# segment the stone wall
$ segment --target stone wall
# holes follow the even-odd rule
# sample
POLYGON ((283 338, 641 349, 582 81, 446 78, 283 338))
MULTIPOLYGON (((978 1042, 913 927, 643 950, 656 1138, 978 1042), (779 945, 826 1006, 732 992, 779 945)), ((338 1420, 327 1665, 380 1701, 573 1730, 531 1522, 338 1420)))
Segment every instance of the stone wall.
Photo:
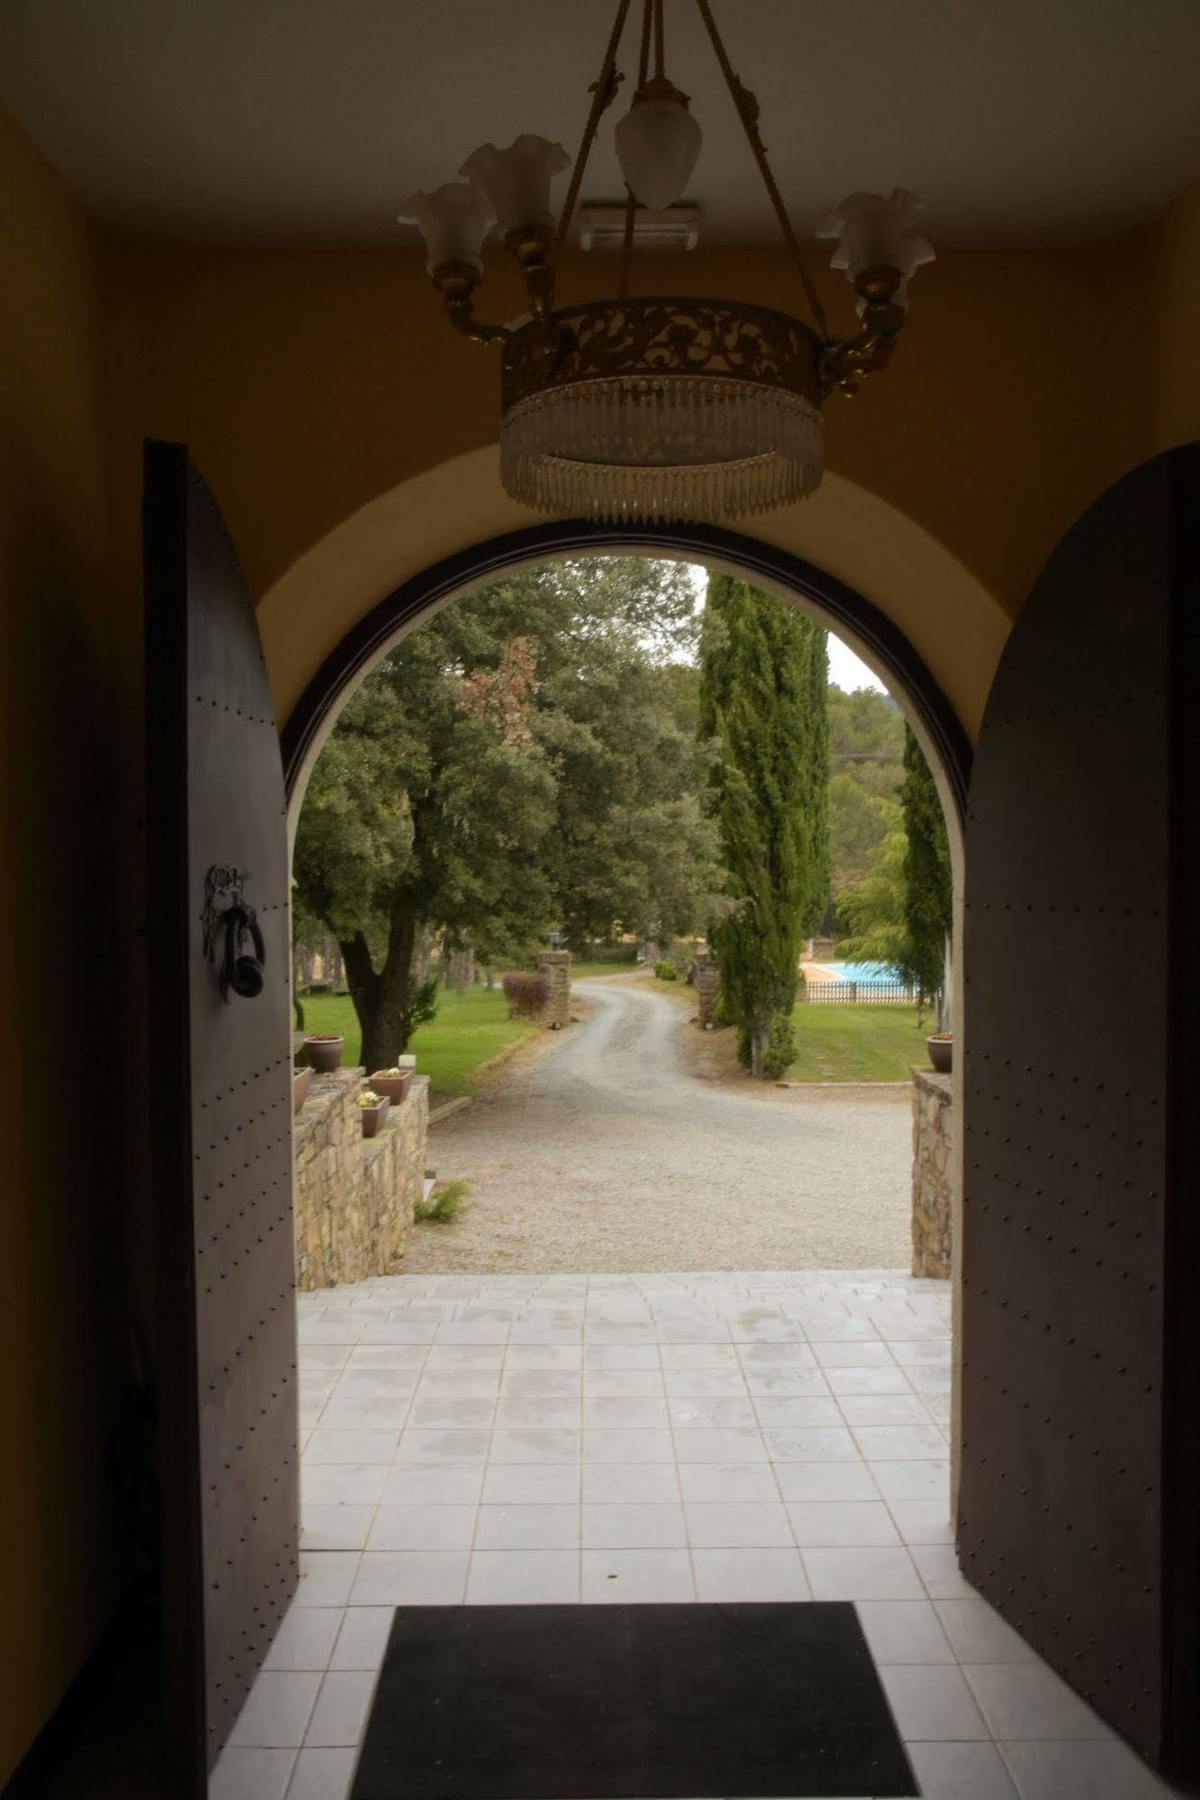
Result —
POLYGON ((930 1071, 914 1069, 913 1092, 912 1275, 919 1277, 948 1278, 951 1271, 951 1155, 954 1120, 951 1077, 930 1071))
POLYGON ((549 991, 542 1017, 545 1025, 552 1029, 564 1028, 570 1021, 570 970, 571 956, 569 951, 544 951, 539 954, 538 962, 539 970, 546 975, 549 985, 549 991))
POLYGON ((364 1070, 340 1069, 331 1074, 316 1076, 294 1124, 296 1250, 298 1287, 310 1290, 395 1272, 401 1267, 417 1201, 423 1192, 428 1114, 428 1077, 417 1076, 404 1103, 392 1105, 383 1129, 375 1139, 364 1140, 357 1101, 366 1084, 364 1070))
POLYGON ((706 1030, 715 1024, 717 1002, 719 991, 719 969, 708 951, 698 951, 695 960, 695 984, 698 1001, 698 1024, 706 1030))

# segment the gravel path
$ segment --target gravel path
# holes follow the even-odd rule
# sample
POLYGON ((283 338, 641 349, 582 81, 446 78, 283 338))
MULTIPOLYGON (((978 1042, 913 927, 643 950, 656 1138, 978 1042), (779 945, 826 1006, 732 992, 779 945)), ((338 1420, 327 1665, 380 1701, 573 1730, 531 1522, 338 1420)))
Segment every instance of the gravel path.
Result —
POLYGON ((575 983, 573 993, 586 1000, 591 1015, 534 1056, 507 1069, 488 1092, 432 1129, 428 1156, 440 1179, 465 1177, 473 1184, 469 1208, 453 1225, 417 1228, 405 1261, 405 1273, 472 1271, 603 1272, 864 1267, 908 1269, 911 1109, 907 1091, 739 1090, 698 1079, 685 1065, 686 1034, 695 1030, 683 1009, 654 989, 621 979, 575 983))

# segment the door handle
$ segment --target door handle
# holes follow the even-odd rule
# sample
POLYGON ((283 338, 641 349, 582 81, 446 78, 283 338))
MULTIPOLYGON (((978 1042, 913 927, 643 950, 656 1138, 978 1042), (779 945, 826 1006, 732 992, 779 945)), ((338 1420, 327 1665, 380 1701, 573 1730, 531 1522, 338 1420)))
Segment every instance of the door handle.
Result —
POLYGON ((204 953, 210 964, 218 964, 215 971, 222 998, 228 1004, 233 994, 248 999, 257 997, 264 989, 266 953, 264 938, 254 907, 244 897, 245 873, 230 865, 212 865, 206 875, 203 919, 204 953))
POLYGON ((223 997, 228 1001, 230 990, 243 998, 256 998, 263 990, 266 955, 263 935, 253 909, 243 904, 229 907, 224 918, 224 953, 220 982, 223 997))

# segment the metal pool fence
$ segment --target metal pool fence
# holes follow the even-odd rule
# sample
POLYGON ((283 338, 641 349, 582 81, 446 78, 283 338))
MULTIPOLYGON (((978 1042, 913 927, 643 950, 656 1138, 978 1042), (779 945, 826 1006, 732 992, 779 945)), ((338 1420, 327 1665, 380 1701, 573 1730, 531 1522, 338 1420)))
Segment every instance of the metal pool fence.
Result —
POLYGON ((798 996, 801 1001, 811 1004, 843 1002, 882 1004, 914 1004, 917 998, 915 989, 899 981, 862 981, 848 980, 816 981, 808 980, 801 985, 798 996))

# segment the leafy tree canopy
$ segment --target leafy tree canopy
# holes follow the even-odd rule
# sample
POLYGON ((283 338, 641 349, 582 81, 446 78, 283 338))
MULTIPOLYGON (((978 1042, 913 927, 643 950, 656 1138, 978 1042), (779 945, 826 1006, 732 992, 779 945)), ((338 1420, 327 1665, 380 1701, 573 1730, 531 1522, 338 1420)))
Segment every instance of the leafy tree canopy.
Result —
POLYGON ((944 980, 946 947, 952 920, 952 891, 948 840, 942 808, 931 773, 912 731, 904 726, 903 773, 899 803, 890 802, 892 821, 864 877, 844 891, 839 902, 838 952, 851 960, 889 965, 926 1000, 940 994, 944 980))
POLYGON ((573 941, 656 924, 668 931, 695 929, 715 885, 714 834, 701 809, 705 754, 688 727, 688 684, 677 660, 694 652, 697 630, 694 589, 683 566, 631 557, 551 563, 504 579, 448 606, 395 647, 346 705, 314 770, 301 818, 295 860, 298 902, 338 936, 364 1033, 364 1053, 374 1066, 402 1050, 421 1003, 417 963, 421 937, 440 932, 451 945, 470 941, 482 961, 522 960, 555 924, 573 941))
POLYGON ((763 1074, 772 1021, 791 1011, 797 987, 800 945, 824 913, 829 891, 827 662, 826 633, 796 608, 728 575, 711 575, 702 636, 701 728, 714 746, 710 798, 727 875, 727 909, 712 930, 727 1011, 740 1028, 754 1075, 763 1074))

